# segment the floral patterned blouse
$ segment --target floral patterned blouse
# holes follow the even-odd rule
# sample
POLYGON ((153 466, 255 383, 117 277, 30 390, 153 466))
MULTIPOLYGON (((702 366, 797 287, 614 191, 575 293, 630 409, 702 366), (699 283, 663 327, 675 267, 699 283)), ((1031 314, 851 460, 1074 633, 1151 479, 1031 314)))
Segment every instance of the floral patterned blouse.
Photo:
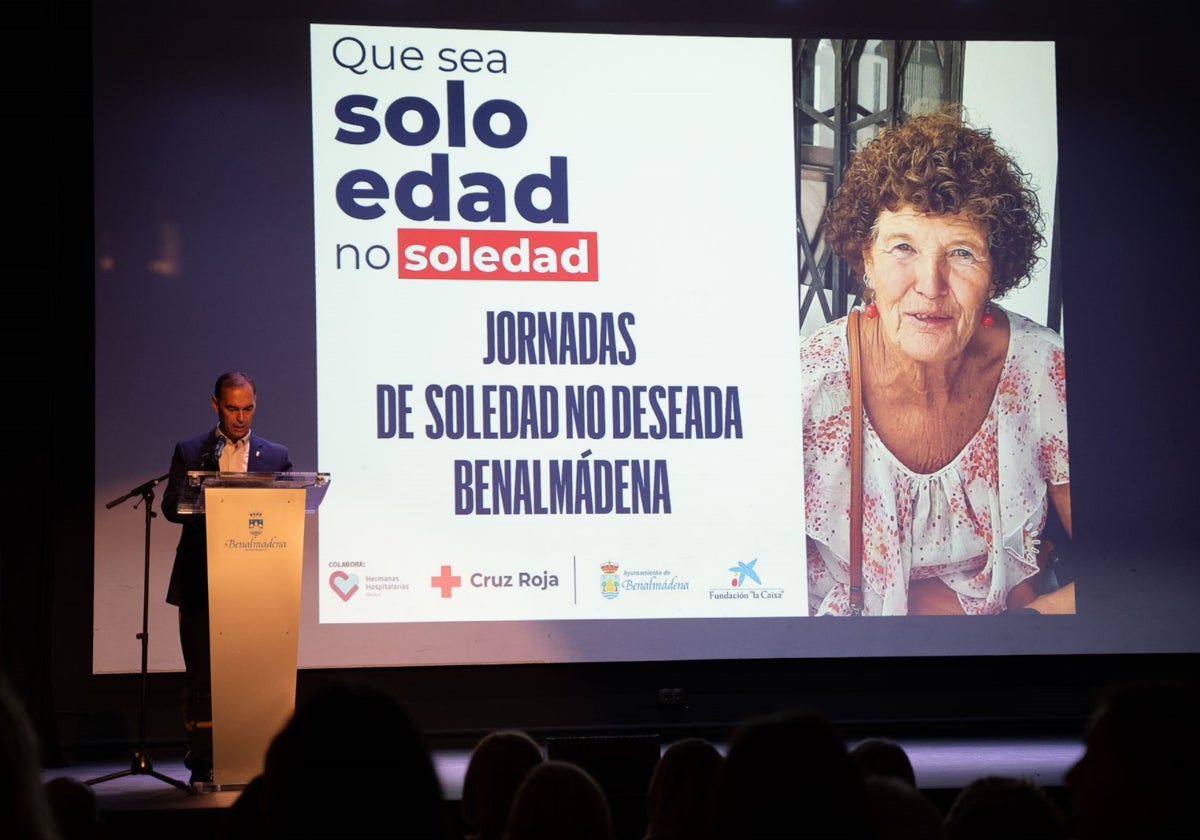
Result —
MULTIPOLYGON (((1039 536, 1047 517, 1047 485, 1069 482, 1063 341, 1057 333, 1016 313, 1007 313, 1010 329, 1009 347, 996 392, 986 418, 974 436, 950 463, 932 474, 915 473, 899 462, 880 440, 864 411, 863 504, 863 565, 864 615, 906 615, 909 580, 940 577, 956 594, 966 614, 993 614, 1003 611, 1009 590, 1036 572, 1039 536)), ((801 352, 802 374, 804 481, 808 559, 809 612, 814 615, 848 613, 850 414, 847 319, 843 318, 821 327, 804 341, 801 352)))

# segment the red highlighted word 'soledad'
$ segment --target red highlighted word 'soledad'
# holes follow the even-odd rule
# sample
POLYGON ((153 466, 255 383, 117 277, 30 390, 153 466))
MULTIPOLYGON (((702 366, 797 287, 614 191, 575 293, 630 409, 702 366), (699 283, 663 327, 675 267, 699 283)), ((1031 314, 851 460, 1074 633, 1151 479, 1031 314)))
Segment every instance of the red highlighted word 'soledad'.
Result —
POLYGON ((593 282, 598 280, 597 232, 493 230, 399 229, 397 233, 399 260, 398 275, 400 279, 593 282))

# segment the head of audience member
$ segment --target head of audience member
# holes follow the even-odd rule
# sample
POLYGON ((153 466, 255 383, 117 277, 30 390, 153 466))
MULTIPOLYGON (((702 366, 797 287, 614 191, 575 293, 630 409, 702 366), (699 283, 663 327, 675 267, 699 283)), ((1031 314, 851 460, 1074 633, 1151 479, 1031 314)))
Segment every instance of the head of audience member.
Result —
POLYGON ((39 743, 29 714, 4 674, 0 672, 0 823, 4 828, 7 836, 45 840, 60 837, 41 775, 42 765, 39 743))
POLYGON ((869 838, 873 831, 867 810, 863 781, 835 725, 820 712, 808 709, 795 709, 746 720, 733 731, 726 754, 714 832, 717 840, 777 837, 869 838))
POLYGON ((222 815, 218 832, 219 840, 257 840, 267 835, 265 805, 263 791, 265 783, 263 774, 259 774, 250 781, 222 815))
POLYGON ((1085 736, 1085 753, 1065 776, 1070 793, 1070 814, 1074 840, 1103 840, 1136 837, 1191 837, 1197 822, 1190 802, 1200 788, 1200 692, 1195 682, 1149 681, 1109 686, 1098 697, 1085 736))
POLYGON ((943 823, 946 840, 1007 840, 1011 838, 1039 838, 1043 840, 1068 840, 1066 816, 1042 787, 1024 778, 990 775, 973 780, 959 791, 948 810, 943 823))
POLYGON ((61 776, 45 781, 45 788, 49 803, 61 836, 65 840, 96 840, 103 835, 103 826, 97 798, 94 789, 82 781, 65 776, 61 776))
POLYGON ((908 754, 900 744, 886 738, 874 737, 861 740, 851 748, 850 755, 863 777, 881 776, 898 779, 914 787, 916 786, 915 772, 908 754))
POLYGON ((266 754, 261 795, 266 838, 301 837, 327 837, 350 838, 384 836, 440 840, 448 836, 441 787, 430 752, 406 710, 399 702, 373 686, 336 682, 318 689, 298 704, 292 719, 273 739, 266 754))
POLYGON ((471 754, 464 777, 460 806, 467 838, 471 840, 500 840, 518 788, 531 769, 545 761, 541 746, 531 736, 521 730, 499 730, 487 734, 478 741, 471 754))
POLYGON ((865 777, 864 782, 866 796, 875 831, 875 840, 944 840, 943 817, 940 811, 926 795, 914 786, 894 776, 876 774, 865 777))
POLYGON ((700 840, 711 832, 724 757, 714 744, 704 738, 690 737, 673 742, 665 749, 652 774, 647 793, 647 828, 643 840, 700 840))
POLYGON ((504 833, 505 840, 614 840, 611 809, 604 790, 588 772, 574 763, 556 760, 547 760, 530 770, 517 791, 504 833))

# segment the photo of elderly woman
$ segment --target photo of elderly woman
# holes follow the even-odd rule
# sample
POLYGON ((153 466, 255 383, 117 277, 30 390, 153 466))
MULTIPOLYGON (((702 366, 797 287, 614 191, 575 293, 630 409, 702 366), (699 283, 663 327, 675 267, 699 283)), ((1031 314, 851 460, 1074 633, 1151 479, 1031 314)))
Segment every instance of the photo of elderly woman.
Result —
POLYGON ((1041 572, 1052 544, 1045 534, 1048 518, 1054 515, 1068 538, 1071 530, 1064 349, 1060 334, 1002 306, 1000 300, 1030 274, 1042 239, 1039 201, 1023 171, 986 130, 973 127, 951 109, 914 116, 884 129, 855 153, 825 213, 828 246, 849 264, 861 284, 861 305, 804 338, 801 353, 809 612, 813 615, 984 615, 1024 609, 1048 613, 1074 613, 1074 584, 1048 589, 1041 572), (852 416, 851 337, 859 347, 861 392, 861 555, 852 558, 852 416))

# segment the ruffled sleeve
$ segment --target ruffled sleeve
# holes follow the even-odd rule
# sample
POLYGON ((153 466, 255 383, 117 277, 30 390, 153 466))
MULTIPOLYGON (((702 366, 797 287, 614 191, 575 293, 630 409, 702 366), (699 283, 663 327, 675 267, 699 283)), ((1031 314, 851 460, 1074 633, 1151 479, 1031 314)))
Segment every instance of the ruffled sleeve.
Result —
POLYGON ((1011 336, 1010 362, 1006 367, 998 388, 996 400, 1000 514, 1004 525, 1003 541, 1005 554, 1012 559, 1022 556, 1025 566, 1036 563, 1038 546, 1048 507, 1047 484, 1069 484, 1069 466, 1066 409, 1065 358, 1063 342, 1057 333, 1018 314, 1009 313, 1011 336))
POLYGON ((848 357, 845 337, 846 319, 841 318, 819 328, 803 342, 801 352, 802 437, 804 494, 808 553, 808 584, 810 613, 817 615, 830 592, 844 603, 832 612, 845 612, 848 605, 844 596, 847 580, 845 558, 848 554, 850 431, 850 413, 848 357))

